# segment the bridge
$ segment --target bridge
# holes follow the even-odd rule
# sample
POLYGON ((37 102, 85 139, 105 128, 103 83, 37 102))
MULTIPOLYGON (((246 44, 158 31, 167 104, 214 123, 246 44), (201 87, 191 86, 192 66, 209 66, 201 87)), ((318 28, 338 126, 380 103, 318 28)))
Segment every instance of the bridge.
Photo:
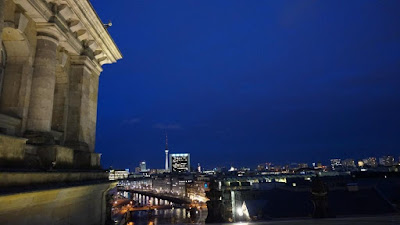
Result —
POLYGON ((189 198, 181 196, 168 194, 166 193, 161 193, 155 192, 151 190, 135 189, 123 187, 118 187, 118 191, 123 191, 133 193, 137 199, 141 200, 143 201, 141 202, 146 202, 146 199, 142 200, 146 197, 151 197, 152 202, 148 202, 152 205, 156 205, 168 203, 174 203, 183 205, 184 204, 191 204, 192 202, 189 198), (165 202, 163 202, 159 200, 163 200, 165 202))

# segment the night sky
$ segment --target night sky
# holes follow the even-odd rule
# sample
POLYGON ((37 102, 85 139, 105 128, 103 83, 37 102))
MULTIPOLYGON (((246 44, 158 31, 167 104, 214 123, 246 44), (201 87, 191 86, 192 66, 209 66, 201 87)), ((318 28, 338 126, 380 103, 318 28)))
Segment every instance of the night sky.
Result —
POLYGON ((150 168, 164 168, 165 129, 168 131, 170 152, 191 154, 192 165, 199 163, 208 168, 233 165, 255 167, 258 163, 273 162, 277 163, 326 161, 335 157, 357 159, 363 157, 390 154, 399 157, 400 151, 400 0, 325 1, 191 0, 148 1, 124 0, 91 0, 103 22, 113 21, 113 25, 109 31, 122 53, 124 58, 115 64, 105 66, 100 78, 96 152, 102 153, 102 163, 105 168, 135 168, 141 160, 145 160, 150 168))

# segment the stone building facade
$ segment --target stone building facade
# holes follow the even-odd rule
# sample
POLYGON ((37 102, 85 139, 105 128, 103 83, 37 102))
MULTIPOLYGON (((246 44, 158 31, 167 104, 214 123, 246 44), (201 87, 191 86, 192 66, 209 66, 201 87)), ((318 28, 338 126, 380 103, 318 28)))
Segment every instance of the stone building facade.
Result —
POLYGON ((88 0, 0 0, 0 139, 0 168, 47 168, 84 169, 100 167, 100 154, 95 152, 95 139, 99 76, 102 71, 102 65, 115 62, 122 57, 120 52, 88 0))

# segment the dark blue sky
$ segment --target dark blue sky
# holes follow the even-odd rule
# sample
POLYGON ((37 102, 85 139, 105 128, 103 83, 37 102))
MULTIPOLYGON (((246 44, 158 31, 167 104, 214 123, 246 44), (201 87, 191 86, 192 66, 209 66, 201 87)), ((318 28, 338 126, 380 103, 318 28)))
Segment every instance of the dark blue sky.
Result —
POLYGON ((109 31, 125 57, 115 64, 105 66, 100 78, 96 151, 103 153, 102 162, 105 168, 111 165, 117 168, 135 168, 140 160, 146 160, 151 168, 162 168, 164 160, 164 129, 168 129, 170 152, 191 152, 192 164, 200 163, 208 167, 223 165, 252 166, 269 161, 278 163, 324 161, 332 157, 353 158, 387 154, 400 155, 400 0, 322 1, 273 1, 217 0, 213 1, 175 0, 143 1, 129 0, 112 1, 106 0, 92 0, 93 4, 103 21, 112 20, 113 24, 109 31))

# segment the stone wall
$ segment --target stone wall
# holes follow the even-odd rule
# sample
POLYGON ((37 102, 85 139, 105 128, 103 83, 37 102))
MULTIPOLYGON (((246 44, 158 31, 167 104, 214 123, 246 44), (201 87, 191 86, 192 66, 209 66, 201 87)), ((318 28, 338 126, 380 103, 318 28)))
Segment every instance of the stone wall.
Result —
POLYGON ((37 152, 41 160, 42 164, 44 168, 58 168, 56 169, 63 168, 73 168, 74 164, 74 150, 70 148, 65 147, 56 145, 50 145, 52 146, 47 146, 39 148, 37 152))
POLYGON ((0 167, 19 167, 23 165, 23 163, 25 155, 25 147, 27 139, 3 135, 0 134, 0 167))
POLYGON ((32 189, 32 187, 35 187, 52 184, 59 184, 78 183, 86 181, 101 181, 103 182, 108 180, 108 173, 102 171, 100 172, 59 172, 55 171, 51 172, 0 172, 0 187, 3 189, 8 188, 27 187, 27 189, 32 189))

